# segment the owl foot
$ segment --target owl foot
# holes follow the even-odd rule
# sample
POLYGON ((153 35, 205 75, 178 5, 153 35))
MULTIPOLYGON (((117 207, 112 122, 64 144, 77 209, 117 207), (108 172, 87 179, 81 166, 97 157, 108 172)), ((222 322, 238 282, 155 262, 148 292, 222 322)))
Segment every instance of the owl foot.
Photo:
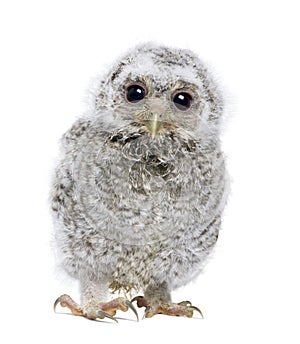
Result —
POLYGON ((137 305, 140 309, 140 307, 146 307, 144 317, 146 318, 150 318, 157 314, 162 314, 174 316, 185 316, 190 318, 193 317, 193 312, 198 311, 203 319, 203 315, 200 309, 192 305, 190 301, 185 301, 178 303, 165 303, 157 301, 158 302, 149 302, 142 296, 137 296, 130 301, 132 302, 137 301, 137 305))
POLYGON ((92 320, 108 318, 117 322, 118 322, 114 316, 117 310, 127 311, 129 308, 133 311, 137 318, 137 322, 139 320, 137 311, 130 301, 124 298, 120 297, 107 302, 101 303, 95 307, 86 307, 86 309, 78 304, 68 295, 64 294, 57 299, 54 304, 54 312, 58 304, 60 304, 60 306, 69 308, 73 315, 82 316, 92 320))

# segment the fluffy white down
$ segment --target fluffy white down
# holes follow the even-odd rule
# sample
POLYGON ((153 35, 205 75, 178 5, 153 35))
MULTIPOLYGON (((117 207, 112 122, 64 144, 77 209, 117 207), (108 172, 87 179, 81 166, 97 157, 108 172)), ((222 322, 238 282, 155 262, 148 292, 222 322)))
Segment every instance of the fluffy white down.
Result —
POLYGON ((221 216, 227 196, 228 182, 224 161, 219 142, 219 129, 223 103, 217 86, 201 61, 191 52, 178 49, 170 49, 152 44, 145 44, 137 47, 121 58, 105 76, 100 79, 91 90, 89 112, 79 119, 63 137, 61 162, 57 168, 52 193, 52 205, 56 226, 56 240, 63 267, 73 276, 82 280, 106 282, 115 289, 145 288, 151 284, 166 283, 171 290, 187 283, 198 275, 217 239, 221 221, 221 216), (198 103, 184 119, 182 114, 173 113, 177 128, 172 133, 164 132, 153 139, 143 128, 134 125, 134 112, 124 100, 124 86, 129 78, 135 80, 142 77, 151 80, 154 94, 163 89, 162 99, 167 103, 169 91, 179 80, 192 85, 198 103))

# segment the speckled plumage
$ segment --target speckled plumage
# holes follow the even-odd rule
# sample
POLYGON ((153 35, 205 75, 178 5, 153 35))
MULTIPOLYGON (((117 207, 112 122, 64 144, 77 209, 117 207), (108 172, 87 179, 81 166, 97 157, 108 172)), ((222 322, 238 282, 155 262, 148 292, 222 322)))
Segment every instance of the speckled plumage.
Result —
POLYGON ((77 120, 62 140, 62 157, 57 167, 52 190, 52 205, 56 226, 55 238, 62 265, 68 273, 80 280, 82 288, 82 303, 85 310, 92 303, 106 301, 109 287, 114 290, 142 290, 150 298, 170 301, 170 292, 194 279, 199 273, 218 236, 222 212, 226 199, 227 180, 225 167, 219 139, 220 121, 223 108, 222 98, 216 85, 203 63, 190 51, 163 47, 152 44, 145 44, 137 47, 121 58, 105 76, 101 78, 92 92, 92 104, 89 112, 77 120), (132 104, 126 101, 124 96, 126 84, 141 83, 147 88, 146 98, 141 102, 132 104), (172 94, 178 90, 189 90, 193 95, 193 105, 189 111, 179 111, 172 103, 172 94), (153 112, 159 113, 162 128, 155 137, 151 136, 145 124, 153 112))

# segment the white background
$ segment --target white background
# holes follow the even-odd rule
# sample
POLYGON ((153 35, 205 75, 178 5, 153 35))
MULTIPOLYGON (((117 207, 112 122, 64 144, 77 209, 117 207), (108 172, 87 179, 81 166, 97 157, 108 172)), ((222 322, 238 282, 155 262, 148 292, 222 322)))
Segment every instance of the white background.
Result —
POLYGON ((194 1, 190 0, 58 1, 28 1, 1 1, 0 10, 1 59, 0 68, 0 172, 1 232, 0 236, 1 292, 1 322, 0 341, 7 343, 25 342, 82 343, 114 342, 131 343, 147 341, 177 343, 187 342, 216 343, 299 343, 299 290, 299 173, 299 103, 300 95, 299 10, 296 1, 194 1), (150 40, 191 49, 213 66, 227 91, 229 107, 227 123, 223 138, 232 184, 232 190, 216 252, 203 274, 196 281, 173 294, 174 301, 190 300, 202 309, 205 320, 158 316, 135 323, 131 313, 118 313, 119 325, 111 322, 94 322, 78 317, 56 314, 52 310, 53 300, 65 291, 78 299, 77 285, 56 271, 50 244, 52 225, 48 209, 48 198, 50 178, 57 154, 59 137, 84 110, 84 97, 90 79, 110 65, 111 61, 136 43, 150 40))

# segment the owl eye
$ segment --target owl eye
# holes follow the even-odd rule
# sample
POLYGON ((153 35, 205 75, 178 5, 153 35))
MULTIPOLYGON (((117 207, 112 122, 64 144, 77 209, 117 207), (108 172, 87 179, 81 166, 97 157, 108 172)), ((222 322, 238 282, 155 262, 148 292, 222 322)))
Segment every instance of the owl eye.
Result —
POLYGON ((186 111, 190 109, 193 103, 193 96, 189 93, 185 91, 177 91, 179 92, 175 92, 172 99, 175 106, 181 111, 186 111))
POLYGON ((145 98, 146 92, 146 87, 140 84, 131 84, 126 87, 125 96, 126 100, 131 103, 136 103, 140 101, 145 98))

